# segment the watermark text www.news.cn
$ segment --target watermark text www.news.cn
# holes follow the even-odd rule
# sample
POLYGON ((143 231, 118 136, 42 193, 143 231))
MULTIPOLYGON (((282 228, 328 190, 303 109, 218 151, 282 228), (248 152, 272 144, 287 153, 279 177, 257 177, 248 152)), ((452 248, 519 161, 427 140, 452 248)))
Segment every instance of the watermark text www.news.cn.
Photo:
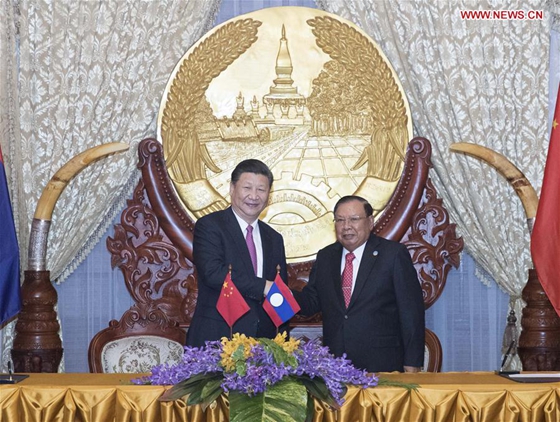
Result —
POLYGON ((466 20, 542 20, 544 15, 543 10, 460 10, 461 19, 466 20))

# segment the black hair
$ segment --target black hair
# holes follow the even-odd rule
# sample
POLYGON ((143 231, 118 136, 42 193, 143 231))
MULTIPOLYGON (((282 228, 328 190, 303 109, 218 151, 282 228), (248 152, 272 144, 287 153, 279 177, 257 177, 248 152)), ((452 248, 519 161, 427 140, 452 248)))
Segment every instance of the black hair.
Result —
POLYGON ((273 180, 273 175, 271 171, 266 164, 259 160, 255 159, 248 159, 242 161, 236 166, 231 175, 231 183, 235 184, 240 178, 243 173, 252 173, 267 176, 269 183, 269 188, 273 187, 272 186, 273 180))
POLYGON ((339 199, 334 208, 334 209, 333 213, 336 214, 336 212, 339 206, 345 203, 347 203, 353 201, 357 201, 361 202, 364 208, 367 217, 371 216, 373 213, 373 208, 369 203, 367 200, 362 197, 355 195, 348 195, 339 199))

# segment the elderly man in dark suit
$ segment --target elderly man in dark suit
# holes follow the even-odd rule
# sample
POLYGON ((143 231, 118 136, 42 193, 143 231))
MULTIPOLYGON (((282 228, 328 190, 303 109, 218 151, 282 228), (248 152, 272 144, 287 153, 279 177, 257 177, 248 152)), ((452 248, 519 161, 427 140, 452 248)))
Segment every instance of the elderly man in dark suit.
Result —
POLYGON ((371 233, 374 225, 371 205, 363 198, 356 196, 347 196, 340 199, 334 209, 337 242, 319 251, 306 287, 300 292, 294 293, 304 315, 313 315, 321 310, 323 321, 323 342, 336 357, 345 354, 358 367, 371 372, 386 372, 395 371, 418 372, 423 365, 425 328, 423 296, 416 272, 407 249, 400 243, 383 239, 371 233))
MULTIPOLYGON (((200 218, 194 227, 193 255, 198 277, 198 295, 197 304, 187 336, 187 346, 203 346, 206 340, 218 340, 222 337, 230 337, 230 328, 216 309, 216 306, 230 263, 232 267, 231 279, 251 309, 233 325, 232 331, 255 337, 264 337, 273 338, 276 334, 276 327, 262 307, 262 303, 276 276, 278 264, 282 278, 287 281, 287 269, 284 244, 282 236, 268 225, 257 219, 268 203, 268 199, 273 180, 273 176, 269 168, 260 160, 251 159, 240 162, 232 173, 230 187, 231 207, 200 218)), ((280 332, 288 330, 287 324, 278 327, 280 332)))

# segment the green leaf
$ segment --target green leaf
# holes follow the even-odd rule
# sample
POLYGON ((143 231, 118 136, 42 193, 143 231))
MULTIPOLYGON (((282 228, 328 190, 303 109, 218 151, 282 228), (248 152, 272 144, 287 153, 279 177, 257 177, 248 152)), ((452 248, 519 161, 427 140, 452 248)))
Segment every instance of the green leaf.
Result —
POLYGON ((260 338, 259 341, 263 346, 265 350, 273 355, 274 361, 278 364, 283 363, 287 363, 290 355, 285 351, 282 347, 272 340, 265 338, 260 338))
POLYGON ((393 381, 385 379, 379 378, 378 381, 378 386, 386 386, 399 387, 404 388, 408 390, 416 390, 419 386, 418 384, 412 383, 405 383, 397 381, 393 381))
POLYGON ((305 386, 310 395, 325 403, 331 407, 335 409, 339 409, 340 407, 328 389, 323 379, 319 377, 312 378, 306 375, 298 376, 298 380, 305 386))
POLYGON ((237 361, 235 365, 235 372, 241 376, 242 376, 246 375, 247 365, 245 361, 237 361))
POLYGON ((223 380, 221 377, 216 379, 208 381, 202 390, 201 396, 202 402, 201 400, 202 409, 204 410, 215 400, 224 392, 221 386, 223 380))
POLYGON ((308 394, 305 387, 298 382, 292 379, 288 379, 269 387, 266 392, 253 396, 233 391, 229 391, 230 417, 230 422, 301 422, 306 420, 308 394))
POLYGON ((245 347, 244 345, 240 345, 232 354, 232 359, 235 361, 245 361, 244 353, 245 351, 245 347))
POLYGON ((294 355, 289 353, 285 351, 282 347, 272 340, 265 338, 259 338, 259 342, 267 352, 273 355, 274 361, 278 364, 283 363, 295 367, 297 366, 297 360, 294 355))
POLYGON ((308 393, 307 408, 307 418, 306 416, 305 422, 313 422, 313 418, 315 411, 315 405, 313 397, 308 393))
POLYGON ((202 389, 198 389, 193 391, 189 394, 187 398, 186 403, 188 406, 191 406, 202 403, 202 389))
POLYGON ((209 381, 220 380, 220 384, 223 379, 223 374, 220 372, 214 372, 210 373, 203 373, 195 375, 174 385, 160 396, 159 401, 171 401, 179 399, 189 394, 189 404, 199 404, 202 400, 201 394, 204 387, 209 381))

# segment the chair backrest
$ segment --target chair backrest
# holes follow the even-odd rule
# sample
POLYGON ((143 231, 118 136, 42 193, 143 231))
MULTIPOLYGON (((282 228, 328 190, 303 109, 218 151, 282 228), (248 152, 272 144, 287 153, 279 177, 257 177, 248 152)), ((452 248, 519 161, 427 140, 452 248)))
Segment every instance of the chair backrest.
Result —
POLYGON ((442 364, 442 349, 441 344, 436 334, 432 331, 426 328, 425 331, 425 348, 424 361, 423 372, 440 372, 442 364))
POLYGON ((143 373, 150 372, 153 366, 165 363, 179 363, 182 359, 186 336, 186 332, 175 323, 169 321, 165 314, 158 309, 145 312, 135 305, 124 313, 120 321, 113 320, 109 323, 109 327, 102 330, 93 337, 90 343, 88 355, 90 372, 97 373, 143 373))

